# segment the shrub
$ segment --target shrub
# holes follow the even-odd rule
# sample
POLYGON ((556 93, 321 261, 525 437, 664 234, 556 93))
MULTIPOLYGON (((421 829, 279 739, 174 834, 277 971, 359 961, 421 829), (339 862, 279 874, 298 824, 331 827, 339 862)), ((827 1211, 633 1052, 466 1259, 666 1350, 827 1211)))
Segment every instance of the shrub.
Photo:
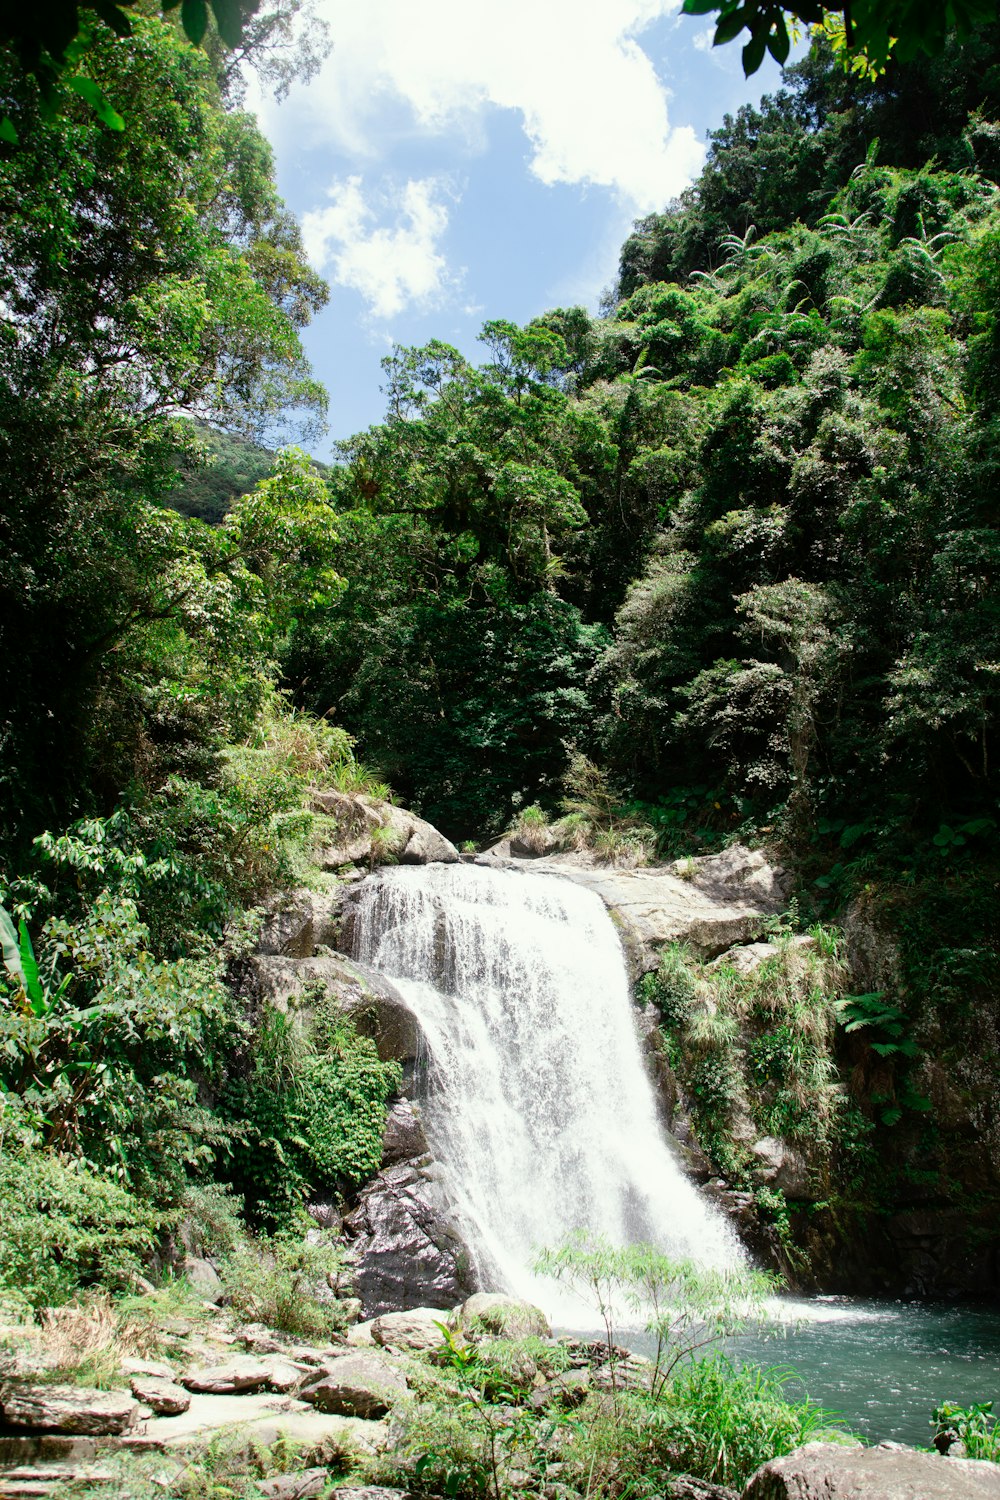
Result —
POLYGON ((265 1237, 242 1243, 224 1262, 223 1277, 232 1310, 240 1318, 302 1337, 324 1339, 345 1328, 346 1310, 337 1299, 336 1288, 345 1264, 342 1248, 326 1234, 312 1241, 285 1236, 265 1237))
POLYGON ((321 988, 309 990, 285 1012, 271 1006, 262 1015, 248 1074, 231 1082, 225 1102, 238 1138, 233 1149, 235 1174, 253 1214, 272 1224, 285 1223, 316 1189, 344 1191, 369 1179, 380 1165, 386 1106, 401 1077, 397 1063, 380 1061, 374 1042, 361 1036, 321 988))
POLYGON ((737 1368, 719 1354, 679 1367, 652 1415, 648 1430, 652 1450, 671 1466, 705 1480, 739 1488, 762 1463, 806 1443, 837 1434, 836 1418, 809 1399, 791 1403, 784 1394, 788 1372, 753 1367, 737 1368))
POLYGON ((18 1294, 35 1307, 63 1304, 85 1287, 119 1288, 139 1271, 153 1249, 157 1220, 128 1190, 105 1176, 98 1176, 84 1163, 29 1147, 0 1153, 0 1292, 18 1294))

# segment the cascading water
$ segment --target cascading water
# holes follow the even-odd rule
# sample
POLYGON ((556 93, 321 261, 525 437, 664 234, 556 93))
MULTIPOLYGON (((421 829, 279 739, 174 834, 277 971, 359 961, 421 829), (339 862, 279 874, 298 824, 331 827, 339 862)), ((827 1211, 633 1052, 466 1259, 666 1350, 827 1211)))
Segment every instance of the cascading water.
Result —
POLYGON ((614 927, 598 895, 560 877, 462 864, 390 868, 367 881, 359 894, 354 946, 357 958, 393 979, 422 1025, 431 1057, 424 1118, 431 1149, 449 1176, 482 1284, 553 1303, 553 1287, 540 1288, 530 1268, 539 1248, 556 1246, 573 1230, 584 1229, 618 1244, 649 1241, 665 1252, 719 1268, 743 1263, 743 1252, 727 1223, 684 1176, 662 1134, 636 1036, 623 952, 614 927))

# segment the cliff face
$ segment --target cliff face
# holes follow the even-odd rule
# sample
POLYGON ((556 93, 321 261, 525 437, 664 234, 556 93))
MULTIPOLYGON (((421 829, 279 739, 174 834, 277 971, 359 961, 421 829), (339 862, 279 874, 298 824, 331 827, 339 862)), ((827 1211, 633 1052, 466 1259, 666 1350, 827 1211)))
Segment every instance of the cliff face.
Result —
MULTIPOLYGON (((662 1117, 689 1174, 731 1214, 751 1249, 799 1288, 928 1296, 988 1295, 1000 1289, 1000 1242, 995 1223, 1000 1191, 1000 1016, 987 1002, 946 1018, 931 1006, 906 1026, 884 997, 900 990, 902 961, 890 927, 871 904, 855 903, 840 930, 793 931, 789 876, 760 853, 735 845, 719 854, 637 869, 619 869, 544 841, 534 856, 509 838, 475 859, 478 863, 536 870, 583 885, 600 895, 619 930, 635 989, 637 1018, 662 1117)), ((428 1290, 447 1286, 456 1296, 472 1288, 460 1227, 420 1130, 417 1069, 422 1043, 419 1026, 394 986, 351 958, 356 894, 366 874, 385 859, 388 829, 404 861, 460 857, 433 828, 394 806, 338 795, 322 809, 330 821, 327 865, 340 875, 328 893, 296 891, 275 906, 240 981, 255 1001, 282 1005, 308 985, 321 982, 381 1052, 403 1066, 403 1095, 388 1125, 383 1168, 349 1216, 366 1304, 375 1310, 427 1300, 428 1290)))

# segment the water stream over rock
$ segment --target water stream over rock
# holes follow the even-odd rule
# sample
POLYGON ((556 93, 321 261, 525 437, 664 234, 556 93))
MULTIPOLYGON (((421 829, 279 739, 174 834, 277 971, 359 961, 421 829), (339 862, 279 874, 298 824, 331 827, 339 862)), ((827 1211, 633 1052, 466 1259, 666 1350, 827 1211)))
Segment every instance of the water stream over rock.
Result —
POLYGON ((647 1240, 666 1252, 717 1267, 740 1264, 744 1254, 728 1223, 685 1177, 660 1127, 637 1039, 622 948, 612 921, 597 894, 554 876, 462 865, 387 868, 367 881, 359 893, 352 934, 356 958, 393 979, 422 1026, 429 1053, 423 1115, 431 1148, 447 1174, 482 1285, 540 1299, 560 1319, 574 1314, 554 1304, 553 1287, 540 1285, 531 1268, 538 1249, 557 1245, 573 1230, 584 1229, 619 1244, 647 1240))

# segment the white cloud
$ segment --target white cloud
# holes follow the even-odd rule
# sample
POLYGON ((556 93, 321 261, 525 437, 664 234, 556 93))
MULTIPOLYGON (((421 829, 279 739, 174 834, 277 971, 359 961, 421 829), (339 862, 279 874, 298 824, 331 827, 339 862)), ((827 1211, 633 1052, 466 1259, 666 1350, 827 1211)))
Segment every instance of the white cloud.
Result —
POLYGON ((438 302, 452 279, 439 245, 449 223, 448 206, 442 201, 443 185, 435 178, 411 179, 397 192, 366 197, 362 176, 356 175, 334 182, 328 191, 329 205, 303 215, 302 226, 305 249, 311 262, 338 284, 359 291, 375 318, 389 319, 412 305, 427 308, 438 302), (389 224, 376 222, 386 214, 395 221, 389 224))
POLYGON ((531 148, 530 169, 544 184, 594 185, 611 190, 636 213, 662 206, 691 180, 702 164, 704 150, 690 127, 669 125, 666 91, 636 37, 654 20, 677 11, 679 0, 505 0, 323 0, 318 8, 331 27, 334 47, 319 76, 306 88, 298 88, 280 114, 268 110, 271 134, 334 147, 360 161, 387 153, 402 136, 446 134, 480 150, 490 110, 517 111, 531 148))

